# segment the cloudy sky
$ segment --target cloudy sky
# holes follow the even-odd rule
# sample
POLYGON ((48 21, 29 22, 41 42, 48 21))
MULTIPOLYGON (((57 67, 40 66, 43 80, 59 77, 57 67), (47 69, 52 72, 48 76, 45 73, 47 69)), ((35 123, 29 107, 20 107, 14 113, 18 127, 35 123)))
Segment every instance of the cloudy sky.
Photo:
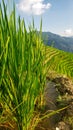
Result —
MULTIPOLYGON (((73 0, 15 0, 17 14, 21 16, 21 18, 24 18, 27 26, 32 20, 32 16, 34 19, 36 28, 39 30, 40 20, 42 16, 43 24, 42 30, 44 31, 48 31, 58 34, 68 36, 72 36, 73 34, 73 0)), ((7 0, 5 0, 6 3, 7 0)), ((11 1, 13 0, 9 0, 11 1)))

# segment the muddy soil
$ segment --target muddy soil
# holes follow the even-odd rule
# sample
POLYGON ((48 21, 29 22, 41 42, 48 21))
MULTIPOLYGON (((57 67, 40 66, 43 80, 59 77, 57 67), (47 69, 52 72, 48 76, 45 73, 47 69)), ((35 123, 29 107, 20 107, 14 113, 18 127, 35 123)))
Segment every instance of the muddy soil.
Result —
POLYGON ((51 81, 48 80, 46 84, 45 90, 44 92, 44 96, 45 106, 44 113, 48 111, 48 113, 52 112, 53 110, 57 110, 64 107, 68 106, 68 108, 59 113, 56 114, 48 118, 46 118, 39 123, 35 130, 73 130, 73 84, 72 80, 69 79, 69 78, 61 76, 62 77, 57 77, 50 79, 51 78, 47 78, 51 80, 51 81))

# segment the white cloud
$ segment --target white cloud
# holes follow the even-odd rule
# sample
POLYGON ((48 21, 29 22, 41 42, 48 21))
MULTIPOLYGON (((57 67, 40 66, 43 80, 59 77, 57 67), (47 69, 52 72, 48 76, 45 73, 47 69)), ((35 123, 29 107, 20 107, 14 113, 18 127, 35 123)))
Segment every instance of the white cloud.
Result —
POLYGON ((22 0, 17 4, 17 8, 22 11, 26 13, 32 14, 31 13, 35 15, 39 15, 43 13, 52 6, 51 5, 50 3, 44 4, 44 2, 43 4, 44 0, 22 0))
POLYGON ((66 29, 64 32, 65 35, 68 36, 72 36, 73 34, 73 33, 72 29, 66 29))

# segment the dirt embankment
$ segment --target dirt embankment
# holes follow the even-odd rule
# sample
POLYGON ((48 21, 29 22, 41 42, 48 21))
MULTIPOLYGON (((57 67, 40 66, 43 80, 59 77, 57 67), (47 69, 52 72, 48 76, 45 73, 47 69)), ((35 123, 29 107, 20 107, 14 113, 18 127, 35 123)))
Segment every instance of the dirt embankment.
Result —
POLYGON ((68 106, 68 108, 62 111, 61 112, 54 115, 49 118, 45 118, 45 119, 41 121, 42 122, 38 124, 37 130, 73 130, 73 83, 71 79, 61 76, 57 76, 53 78, 48 77, 49 80, 47 80, 46 86, 44 94, 45 105, 43 113, 49 113, 53 111, 53 110, 57 110, 62 108, 68 106))

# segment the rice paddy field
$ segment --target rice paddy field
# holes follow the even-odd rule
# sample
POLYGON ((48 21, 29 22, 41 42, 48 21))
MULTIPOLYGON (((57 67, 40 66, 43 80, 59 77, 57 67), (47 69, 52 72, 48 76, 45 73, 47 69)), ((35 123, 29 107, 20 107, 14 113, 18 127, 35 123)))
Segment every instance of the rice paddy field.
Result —
MULTIPOLYGON (((59 73, 65 74, 68 76, 72 77, 73 75, 73 54, 68 53, 61 51, 58 50, 51 47, 45 46, 42 40, 42 20, 40 23, 40 30, 38 34, 37 32, 34 25, 34 20, 33 20, 31 25, 29 25, 29 31, 27 31, 24 19, 22 20, 20 19, 20 15, 16 20, 16 15, 15 6, 13 6, 13 10, 10 15, 11 16, 8 16, 7 11, 7 5, 5 5, 4 0, 2 0, 2 2, 0 5, 0 130, 34 130, 35 127, 38 123, 40 119, 39 112, 37 112, 37 108, 42 108, 43 100, 43 94, 46 81, 46 76, 48 72, 53 70, 59 73)), ((43 118, 44 117, 40 118, 43 119, 43 118)))

